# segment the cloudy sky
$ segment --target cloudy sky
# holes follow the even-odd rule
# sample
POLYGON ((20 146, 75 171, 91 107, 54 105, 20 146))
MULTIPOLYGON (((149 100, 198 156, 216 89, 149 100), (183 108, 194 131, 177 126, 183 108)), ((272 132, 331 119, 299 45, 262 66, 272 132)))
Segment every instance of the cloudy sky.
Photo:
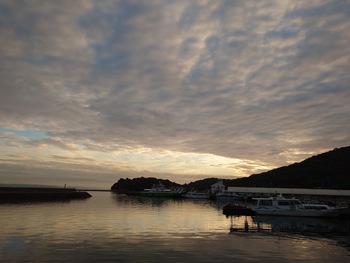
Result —
POLYGON ((141 1, 83 0, 79 1, 33 0, 0 0, 0 183, 62 185, 102 188, 108 188, 120 178, 128 178, 153 176, 183 183, 210 177, 227 178, 244 177, 303 160, 308 157, 350 144, 350 1, 287 1, 153 0, 141 1))

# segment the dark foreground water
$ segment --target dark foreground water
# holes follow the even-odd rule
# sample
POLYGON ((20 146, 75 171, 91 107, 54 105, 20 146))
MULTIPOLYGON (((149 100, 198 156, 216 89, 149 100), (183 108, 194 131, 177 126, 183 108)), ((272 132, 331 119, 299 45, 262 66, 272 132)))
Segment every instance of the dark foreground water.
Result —
POLYGON ((0 262, 168 262, 328 262, 350 262, 350 236, 349 221, 312 219, 276 218, 227 217, 222 214, 222 204, 210 201, 178 200, 166 200, 125 196, 106 192, 90 192, 94 196, 88 200, 63 203, 0 204, 0 262), (249 229, 244 229, 245 222, 249 229))

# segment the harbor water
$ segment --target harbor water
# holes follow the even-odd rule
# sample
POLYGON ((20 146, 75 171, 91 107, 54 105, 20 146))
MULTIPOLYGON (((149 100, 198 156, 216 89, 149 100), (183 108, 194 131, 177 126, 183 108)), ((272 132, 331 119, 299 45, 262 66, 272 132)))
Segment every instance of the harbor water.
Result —
POLYGON ((163 199, 121 195, 108 192, 90 192, 93 198, 67 202, 56 202, 0 204, 0 262, 319 262, 350 262, 350 228, 348 220, 334 219, 330 220, 305 218, 229 217, 222 214, 222 207, 226 204, 208 200, 163 199))

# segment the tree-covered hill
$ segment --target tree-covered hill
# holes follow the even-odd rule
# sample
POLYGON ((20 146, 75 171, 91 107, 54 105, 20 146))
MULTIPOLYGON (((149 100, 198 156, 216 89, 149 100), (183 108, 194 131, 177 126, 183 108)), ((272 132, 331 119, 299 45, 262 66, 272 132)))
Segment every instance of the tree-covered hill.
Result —
POLYGON ((132 179, 126 178, 127 179, 122 178, 117 181, 111 188, 112 191, 126 192, 137 192, 142 191, 146 188, 150 188, 155 184, 161 182, 164 186, 168 188, 175 187, 181 187, 181 185, 171 181, 162 179, 158 179, 153 177, 144 178, 146 177, 142 177, 140 178, 136 178, 132 179))
POLYGON ((309 188, 336 189, 350 189, 350 146, 347 147, 337 148, 331 151, 311 157, 301 162, 282 167, 263 173, 251 175, 250 177, 237 179, 230 182, 231 186, 269 187, 274 187, 309 188))
POLYGON ((204 179, 188 183, 182 186, 187 190, 196 190, 200 191, 209 190, 212 184, 214 184, 218 182, 218 178, 208 178, 204 179))

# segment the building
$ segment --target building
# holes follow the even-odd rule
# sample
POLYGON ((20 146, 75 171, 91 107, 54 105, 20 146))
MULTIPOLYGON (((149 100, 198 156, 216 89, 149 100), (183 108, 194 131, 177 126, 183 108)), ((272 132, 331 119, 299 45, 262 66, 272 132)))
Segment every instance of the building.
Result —
POLYGON ((211 186, 211 193, 215 193, 224 191, 226 187, 224 186, 226 185, 224 185, 222 180, 219 180, 218 182, 212 185, 211 186))

